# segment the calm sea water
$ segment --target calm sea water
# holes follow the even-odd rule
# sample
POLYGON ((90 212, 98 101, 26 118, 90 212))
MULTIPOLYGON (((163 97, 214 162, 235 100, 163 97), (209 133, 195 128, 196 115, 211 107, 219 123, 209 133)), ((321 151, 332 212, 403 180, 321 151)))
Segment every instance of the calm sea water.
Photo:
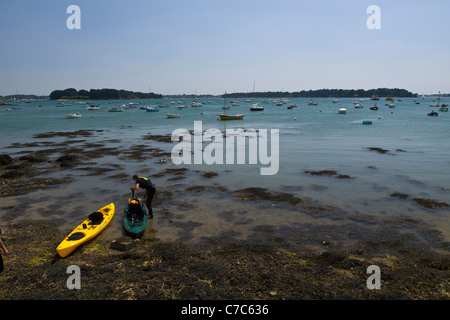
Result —
MULTIPOLYGON (((108 108, 119 106, 129 101, 96 101, 100 106, 100 111, 87 111, 84 103, 68 102, 62 108, 54 101, 34 101, 0 108, 0 154, 21 151, 6 147, 16 143, 32 142, 34 134, 55 131, 74 131, 82 129, 104 129, 96 138, 100 141, 120 139, 110 146, 142 144, 141 137, 147 134, 170 134, 176 129, 182 128, 194 130, 194 121, 202 121, 203 130, 214 128, 221 130, 238 128, 251 129, 279 129, 279 159, 280 167, 278 173, 272 176, 260 176, 261 165, 187 165, 191 170, 216 171, 220 175, 207 181, 192 177, 182 182, 185 186, 216 183, 232 190, 256 186, 284 192, 290 192, 302 198, 310 198, 325 204, 335 205, 349 212, 386 217, 405 215, 422 220, 441 231, 446 239, 450 239, 449 207, 433 210, 423 208, 411 201, 389 197, 392 192, 401 192, 417 198, 427 198, 450 203, 449 169, 450 165, 450 113, 441 111, 437 117, 426 116, 432 110, 433 98, 395 99, 395 108, 389 108, 384 98, 377 101, 378 111, 369 110, 375 101, 354 99, 342 99, 336 104, 330 99, 313 99, 318 105, 308 106, 309 99, 292 99, 284 106, 276 106, 273 99, 252 99, 248 102, 238 98, 240 105, 231 107, 226 113, 245 113, 245 119, 238 121, 218 121, 218 113, 222 112, 223 99, 196 99, 205 104, 201 108, 190 107, 192 99, 182 99, 187 108, 177 111, 178 99, 166 99, 158 101, 143 100, 133 101, 141 106, 170 105, 157 112, 146 112, 136 107, 120 113, 108 112, 108 108), (341 179, 308 175, 305 171, 336 170, 355 179, 341 179), (264 112, 253 112, 248 109, 253 102, 265 107, 264 112), (368 150, 368 146, 390 150, 385 155, 368 150), (81 119, 65 119, 66 114, 76 112, 82 113, 81 119), (168 119, 165 112, 180 112, 181 118, 168 119), (352 102, 362 102, 363 109, 355 109, 352 102), (337 114, 339 107, 347 107, 347 114, 337 114), (372 125, 362 125, 362 120, 372 120, 372 125), (299 107, 290 110, 286 107, 294 104, 299 107)), ((125 182, 121 184, 96 177, 81 177, 69 187, 61 187, 57 190, 41 190, 27 196, 2 199, 5 206, 15 201, 28 201, 30 208, 23 218, 48 219, 45 215, 35 215, 33 211, 42 212, 44 207, 55 207, 59 201, 73 202, 78 210, 63 214, 67 225, 72 225, 99 203, 108 203, 113 200, 122 201, 131 183, 125 182), (29 198, 46 200, 32 202, 29 198)), ((247 204, 238 204, 228 199, 216 199, 216 195, 199 199, 190 198, 195 203, 197 215, 180 214, 178 218, 203 222, 196 230, 199 236, 220 231, 222 221, 213 213, 222 210, 252 210, 247 204), (208 219, 217 223, 207 223, 208 219)), ((135 161, 121 162, 107 157, 98 161, 121 163, 130 175, 135 171, 148 172, 150 176, 162 169, 152 161, 141 163, 135 161)), ((161 238, 175 238, 177 231, 155 219, 154 232, 161 238)), ((277 216, 266 214, 267 223, 281 224, 294 219, 288 213, 279 211, 277 216)), ((164 177, 155 179, 160 186, 168 183, 164 177)), ((170 152, 173 144, 160 144, 170 152)), ((169 158, 167 166, 174 167, 169 158)), ((112 228, 119 229, 120 221, 112 228)), ((245 228, 234 224, 234 229, 245 228)))

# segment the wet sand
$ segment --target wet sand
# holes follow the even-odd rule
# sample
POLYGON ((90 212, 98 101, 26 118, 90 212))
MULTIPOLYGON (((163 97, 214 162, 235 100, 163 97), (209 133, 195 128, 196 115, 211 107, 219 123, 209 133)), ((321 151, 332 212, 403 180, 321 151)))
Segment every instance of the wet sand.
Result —
MULTIPOLYGON (((0 206, 5 244, 11 254, 5 257, 5 270, 0 277, 0 299, 290 299, 450 299, 450 248, 440 231, 415 218, 406 215, 385 218, 363 213, 352 213, 335 206, 300 197, 291 191, 303 187, 285 186, 283 192, 258 187, 230 190, 219 184, 222 172, 202 171, 160 165, 151 175, 161 182, 154 203, 155 221, 151 223, 144 237, 126 251, 115 250, 110 244, 119 236, 121 211, 117 213, 116 220, 98 237, 63 260, 58 258, 55 249, 69 231, 63 209, 53 205, 42 208, 30 218, 23 212, 32 207, 30 202, 43 203, 60 189, 77 183, 80 178, 98 177, 112 184, 129 184, 130 176, 126 162, 137 163, 137 169, 147 172, 148 168, 138 166, 143 159, 157 163, 171 155, 159 143, 170 143, 169 136, 148 134, 140 141, 125 147, 118 138, 105 141, 94 139, 100 130, 82 130, 74 132, 52 132, 34 136, 33 142, 11 145, 9 155, 0 156, 1 198, 6 199, 21 197, 33 197, 32 201, 0 206), (210 217, 231 227, 216 230, 204 220, 209 216, 188 214, 218 200, 223 204, 211 209, 216 213, 210 217), (82 290, 68 290, 66 268, 74 264, 81 268, 82 290), (372 264, 381 268, 381 290, 368 290, 366 283, 368 278, 367 269, 372 264), (286 224, 271 224, 270 215, 286 216, 286 224), (185 180, 195 181, 199 184, 185 184, 185 180)), ((403 201, 411 201, 432 211, 448 207, 447 203, 434 199, 422 199, 398 192, 386 196, 403 201)), ((305 171, 306 174, 350 180, 357 178, 335 170, 305 171)), ((82 201, 84 196, 75 192, 67 197, 73 202, 82 201)), ((123 192, 115 197, 123 200, 127 195, 123 192)), ((96 186, 100 194, 104 187, 96 186)), ((386 150, 370 147, 372 151, 386 150)))

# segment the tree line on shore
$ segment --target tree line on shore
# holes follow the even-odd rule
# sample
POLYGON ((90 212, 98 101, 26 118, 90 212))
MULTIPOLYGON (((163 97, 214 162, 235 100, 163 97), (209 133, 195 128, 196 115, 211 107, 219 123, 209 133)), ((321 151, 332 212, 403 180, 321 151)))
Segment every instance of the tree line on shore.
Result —
MULTIPOLYGON (((374 96, 383 97, 396 97, 400 98, 417 97, 417 94, 410 92, 405 89, 391 88, 379 88, 366 90, 362 89, 331 89, 305 90, 293 92, 281 91, 251 92, 245 92, 227 93, 219 97, 234 98, 251 98, 255 97, 262 98, 352 98, 356 97, 363 98, 370 98, 374 96)), ((72 88, 61 90, 55 90, 50 93, 49 98, 53 100, 65 99, 70 100, 118 100, 125 99, 129 100, 134 99, 161 99, 165 97, 161 94, 151 93, 146 93, 123 90, 111 89, 103 89, 77 90, 72 88)), ((204 95, 207 96, 214 97, 211 95, 204 95)))
POLYGON ((134 99, 160 99, 164 97, 160 94, 150 93, 146 93, 123 90, 111 89, 91 89, 88 91, 83 89, 79 90, 73 88, 69 88, 64 90, 55 90, 51 92, 49 96, 51 100, 67 99, 72 100, 116 100, 125 99, 129 100, 134 99))
POLYGON ((370 98, 374 96, 383 97, 400 97, 404 98, 411 97, 417 97, 417 94, 412 93, 404 89, 400 89, 396 88, 392 89, 386 88, 380 88, 376 89, 371 89, 367 90, 361 89, 333 89, 305 90, 297 92, 282 92, 278 91, 258 92, 232 93, 224 94, 223 97, 232 98, 248 98, 252 97, 269 98, 351 98, 355 97, 364 98, 370 98))

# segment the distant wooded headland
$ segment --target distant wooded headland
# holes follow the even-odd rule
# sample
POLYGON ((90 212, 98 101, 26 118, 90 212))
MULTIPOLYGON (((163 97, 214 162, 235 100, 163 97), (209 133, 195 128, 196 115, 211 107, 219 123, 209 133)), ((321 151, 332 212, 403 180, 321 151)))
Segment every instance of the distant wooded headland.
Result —
POLYGON ((110 89, 92 89, 88 91, 83 89, 79 91, 73 88, 69 88, 64 90, 55 90, 51 92, 50 96, 49 96, 51 100, 58 100, 62 99, 71 100, 118 100, 145 99, 161 99, 164 97, 160 94, 136 92, 124 90, 110 89))
POLYGON ((414 94, 404 89, 397 89, 380 88, 376 89, 365 90, 361 89, 333 89, 305 90, 297 92, 258 92, 236 93, 231 93, 224 95, 228 98, 247 98, 251 97, 272 98, 352 98, 356 97, 363 98, 370 98, 374 96, 383 97, 401 97, 405 98, 410 97, 417 97, 417 94, 414 94))
MULTIPOLYGON (((403 89, 393 88, 382 88, 365 90, 363 89, 330 89, 306 90, 294 92, 280 91, 251 92, 229 93, 221 95, 199 94, 191 94, 165 95, 153 93, 146 93, 123 90, 111 89, 103 89, 77 90, 72 88, 61 90, 55 90, 50 93, 49 97, 45 96, 27 95, 13 95, 2 97, 6 100, 21 99, 41 99, 62 100, 121 100, 144 99, 181 98, 205 98, 209 97, 246 98, 356 98, 370 98, 374 96, 382 97, 413 98, 419 95, 403 89)), ((442 94, 443 97, 448 96, 448 94, 442 94)))

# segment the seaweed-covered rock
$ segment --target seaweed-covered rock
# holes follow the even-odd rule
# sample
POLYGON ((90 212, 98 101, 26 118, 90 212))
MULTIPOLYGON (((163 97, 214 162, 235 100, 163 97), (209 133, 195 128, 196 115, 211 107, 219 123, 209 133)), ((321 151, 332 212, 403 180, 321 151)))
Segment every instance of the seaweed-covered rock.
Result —
POLYGON ((74 166, 77 165, 79 158, 78 156, 69 154, 59 157, 56 161, 58 164, 59 162, 60 167, 65 168, 69 168, 74 166))
POLYGON ((0 154, 0 165, 7 165, 13 162, 13 159, 7 154, 0 154))

